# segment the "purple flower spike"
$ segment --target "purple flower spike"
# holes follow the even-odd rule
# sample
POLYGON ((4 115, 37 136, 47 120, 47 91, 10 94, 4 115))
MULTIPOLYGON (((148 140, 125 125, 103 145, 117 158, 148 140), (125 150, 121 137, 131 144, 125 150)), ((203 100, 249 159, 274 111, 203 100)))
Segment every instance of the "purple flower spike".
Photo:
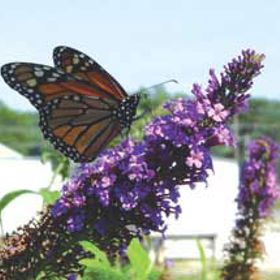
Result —
POLYGON ((72 232, 82 231, 84 227, 95 229, 103 235, 109 234, 111 238, 121 239, 119 246, 123 248, 123 243, 128 244, 130 238, 135 235, 140 236, 143 232, 148 233, 152 231, 164 232, 165 227, 165 218, 171 214, 178 216, 181 210, 178 204, 179 193, 176 186, 184 184, 194 188, 196 182, 206 182, 208 175, 208 170, 212 168, 212 162, 209 150, 213 145, 234 145, 234 138, 226 123, 247 101, 248 97, 245 92, 252 84, 252 78, 260 73, 262 56, 257 55, 252 51, 244 51, 240 57, 225 67, 225 72, 220 75, 220 79, 215 75, 214 70, 210 70, 210 77, 209 84, 206 90, 195 83, 192 92, 196 98, 190 100, 181 98, 168 102, 163 107, 170 113, 156 118, 146 126, 144 139, 141 143, 129 138, 116 147, 106 151, 92 164, 83 165, 72 179, 64 187, 63 195, 54 207, 53 212, 55 216, 65 217, 68 230, 72 232), (134 229, 132 233, 127 235, 130 228, 134 229), (127 241, 123 239, 123 235, 129 237, 127 241))
POLYGON ((225 264, 222 270, 222 274, 225 280, 238 279, 258 279, 258 270, 255 264, 257 259, 261 257, 264 251, 264 247, 260 238, 262 232, 264 220, 269 217, 276 201, 279 198, 280 190, 277 178, 276 162, 279 156, 279 146, 273 140, 263 137, 251 142, 248 147, 248 154, 249 159, 242 165, 239 190, 239 194, 237 199, 238 207, 238 213, 235 227, 232 234, 231 242, 225 247, 226 259, 225 264))
POLYGON ((225 72, 220 75, 221 77, 220 82, 212 68, 210 71, 210 77, 208 86, 206 90, 208 92, 208 96, 212 103, 222 103, 230 117, 231 116, 247 109, 248 105, 248 94, 245 94, 246 91, 250 89, 253 84, 253 78, 260 74, 260 71, 264 66, 261 64, 265 57, 263 54, 258 54, 252 50, 248 49, 241 52, 243 53, 236 59, 233 59, 229 64, 224 67, 225 72), (225 99, 226 95, 228 97, 225 99))
POLYGON ((279 155, 279 146, 269 138, 261 138, 254 141, 248 146, 249 160, 244 163, 241 174, 241 179, 239 196, 237 200, 238 202, 238 207, 240 211, 247 211, 247 206, 254 200, 258 201, 258 204, 254 205, 255 211, 257 211, 257 216, 261 218, 265 218, 269 216, 275 202, 279 198, 280 190, 277 181, 276 161, 279 155))

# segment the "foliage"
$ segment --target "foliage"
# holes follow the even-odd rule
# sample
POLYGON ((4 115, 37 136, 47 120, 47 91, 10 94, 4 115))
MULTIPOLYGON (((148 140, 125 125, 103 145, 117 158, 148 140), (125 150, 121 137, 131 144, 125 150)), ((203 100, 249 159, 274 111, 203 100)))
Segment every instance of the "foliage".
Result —
POLYGON ((53 174, 48 186, 39 190, 39 194, 42 196, 43 200, 46 205, 54 204, 57 199, 59 198, 60 194, 60 192, 51 190, 52 185, 54 184, 55 180, 59 175, 62 181, 69 177, 70 169, 70 160, 66 157, 60 153, 54 150, 50 150, 48 151, 44 151, 41 156, 41 160, 44 164, 45 163, 49 162, 51 165, 51 169, 52 167, 53 174))
POLYGON ((0 217, 2 213, 2 212, 7 205, 13 201, 15 199, 20 196, 24 194, 32 193, 36 193, 34 191, 28 190, 17 190, 6 194, 1 198, 0 203, 0 217))
MULTIPOLYGON (((64 180, 69 177, 70 169, 70 160, 66 157, 60 153, 55 150, 46 150, 48 151, 44 151, 41 155, 41 161, 44 163, 50 162, 54 176, 56 176, 60 175, 62 180, 64 180)), ((53 182, 51 180, 50 186, 53 182)))
POLYGON ((12 148, 25 155, 38 155, 41 151, 43 146, 42 139, 40 132, 37 126, 38 121, 37 117, 34 113, 26 112, 19 112, 9 108, 7 106, 0 102, 0 142, 12 148))
POLYGON ((130 244, 127 251, 127 255, 134 272, 134 279, 137 280, 143 280, 147 278, 150 273, 152 266, 151 262, 147 253, 137 239, 133 239, 130 244))
POLYGON ((199 254, 201 268, 200 279, 198 280, 219 280, 220 277, 219 272, 217 268, 217 265, 214 259, 208 260, 206 257, 204 248, 200 241, 200 240, 197 239, 196 241, 199 254))
POLYGON ((103 252, 93 244, 87 241, 79 242, 87 252, 88 251, 94 255, 94 258, 83 259, 79 262, 86 267, 82 280, 88 280, 92 279, 101 280, 125 280, 129 279, 140 280, 155 280, 159 278, 161 272, 154 268, 148 255, 148 254, 137 239, 133 239, 130 244, 128 248, 128 263, 123 266, 122 263, 119 263, 112 265, 104 252, 103 252))
POLYGON ((201 280, 206 280, 206 258, 204 249, 199 239, 196 240, 198 250, 199 252, 201 267, 201 280))
POLYGON ((1 226, 0 233, 3 237, 4 235, 4 227, 2 221, 2 213, 5 208, 14 200, 18 197, 25 194, 35 193, 37 193, 30 190, 25 190, 26 189, 22 190, 18 190, 10 192, 4 195, 0 200, 0 228, 1 226))
POLYGON ((52 191, 48 188, 43 188, 39 190, 39 193, 42 197, 44 202, 44 204, 49 205, 54 204, 56 200, 60 197, 60 191, 52 191))

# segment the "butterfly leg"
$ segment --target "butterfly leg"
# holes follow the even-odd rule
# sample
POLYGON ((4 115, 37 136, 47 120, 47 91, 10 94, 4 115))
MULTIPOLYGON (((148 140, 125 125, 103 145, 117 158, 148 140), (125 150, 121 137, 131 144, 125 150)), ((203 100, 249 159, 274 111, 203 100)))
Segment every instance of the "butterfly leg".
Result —
POLYGON ((128 137, 129 136, 130 128, 131 127, 127 128, 126 128, 121 131, 121 136, 123 139, 128 137))
POLYGON ((145 109, 140 115, 134 117, 133 121, 136 121, 143 118, 147 113, 151 113, 153 116, 152 111, 152 109, 150 108, 145 109))

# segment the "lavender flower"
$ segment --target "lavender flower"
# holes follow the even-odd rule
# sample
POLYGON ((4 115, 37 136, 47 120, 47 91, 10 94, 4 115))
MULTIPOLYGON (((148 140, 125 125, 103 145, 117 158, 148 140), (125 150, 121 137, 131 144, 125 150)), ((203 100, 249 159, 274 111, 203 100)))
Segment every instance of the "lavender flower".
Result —
POLYGON ((247 211, 247 207, 253 200, 256 201, 255 207, 257 212, 257 216, 261 218, 265 218, 269 216, 275 202, 279 197, 280 191, 277 184, 277 180, 276 161, 278 157, 279 150, 279 146, 274 142, 268 138, 261 138, 254 141, 248 146, 250 160, 243 165, 241 177, 240 193, 238 199, 238 207, 239 211, 247 211))
POLYGON ((251 142, 248 147, 249 159, 244 164, 241 171, 241 176, 240 180, 239 193, 237 200, 238 206, 238 216, 231 243, 225 247, 226 257, 226 261, 222 271, 222 274, 225 280, 229 279, 252 280, 258 279, 258 271, 255 262, 257 258, 260 258, 263 252, 263 246, 260 240, 260 236, 264 220, 270 216, 274 205, 280 194, 280 190, 277 181, 276 161, 279 155, 279 146, 269 138, 260 138, 251 142))
MULTIPOLYGON (((166 217, 174 214, 177 218, 181 211, 178 201, 179 195, 178 186, 183 184, 192 187, 198 182, 206 182, 209 170, 213 168, 209 149, 215 145, 233 145, 234 138, 226 123, 234 115, 243 110, 247 103, 248 96, 245 92, 251 87, 253 78, 260 73, 262 55, 256 55, 254 51, 246 50, 242 55, 227 66, 219 79, 211 69, 208 87, 204 91, 200 86, 195 84, 192 91, 195 98, 190 100, 180 98, 169 102, 163 106, 169 114, 154 119, 151 123, 146 126, 143 141, 137 142, 129 138, 114 148, 106 151, 92 164, 83 164, 69 182, 64 185, 61 197, 53 207, 51 211, 54 224, 65 230, 67 235, 79 240, 87 238, 108 253, 109 257, 114 258, 116 253, 124 253, 131 239, 155 231, 162 233, 166 230, 166 217)), ((56 243, 52 250, 60 251, 60 244, 56 243)), ((77 262, 76 258, 73 263, 77 262)))

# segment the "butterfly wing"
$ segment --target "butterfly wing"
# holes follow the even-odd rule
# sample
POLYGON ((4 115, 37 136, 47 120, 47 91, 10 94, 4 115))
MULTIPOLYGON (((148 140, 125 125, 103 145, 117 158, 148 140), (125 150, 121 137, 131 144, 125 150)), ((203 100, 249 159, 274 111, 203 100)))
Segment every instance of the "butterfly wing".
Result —
POLYGON ((119 103, 119 100, 105 91, 101 88, 76 79, 75 77, 66 73, 59 69, 43 65, 30 63, 9 63, 1 67, 1 73, 6 83, 21 94, 28 98, 29 101, 38 109, 44 106, 49 101, 55 98, 74 94, 99 97, 109 100, 112 104, 113 107, 117 107, 119 103))
POLYGON ((113 96, 120 101, 127 97, 127 94, 120 84, 104 69, 95 61, 91 58, 85 54, 75 49, 63 46, 59 46, 54 49, 53 56, 55 67, 63 70, 63 71, 72 75, 79 79, 89 83, 105 91, 110 95, 113 96))
POLYGON ((57 149, 76 162, 88 162, 93 160, 96 156, 114 137, 120 133, 121 127, 118 121, 114 118, 109 105, 106 101, 97 97, 73 95, 54 99, 47 104, 40 112, 40 126, 44 135, 55 147, 57 149))
POLYGON ((1 67, 1 74, 4 80, 9 86, 23 95, 38 109, 44 105, 45 101, 48 97, 48 92, 45 93, 44 86, 48 84, 53 84, 58 78, 67 80, 67 76, 62 74, 64 73, 54 71, 51 67, 43 65, 39 65, 26 63, 9 63, 1 67), (44 88, 40 89, 41 85, 44 88))
POLYGON ((1 69, 1 73, 6 83, 26 97, 38 109, 40 116, 40 126, 45 137, 58 149, 64 154, 75 161, 90 161, 96 157, 97 153, 111 141, 121 130, 119 122, 113 118, 112 112, 119 106, 119 101, 115 98, 99 87, 86 83, 58 69, 43 65, 27 63, 13 63, 4 65, 1 69))

